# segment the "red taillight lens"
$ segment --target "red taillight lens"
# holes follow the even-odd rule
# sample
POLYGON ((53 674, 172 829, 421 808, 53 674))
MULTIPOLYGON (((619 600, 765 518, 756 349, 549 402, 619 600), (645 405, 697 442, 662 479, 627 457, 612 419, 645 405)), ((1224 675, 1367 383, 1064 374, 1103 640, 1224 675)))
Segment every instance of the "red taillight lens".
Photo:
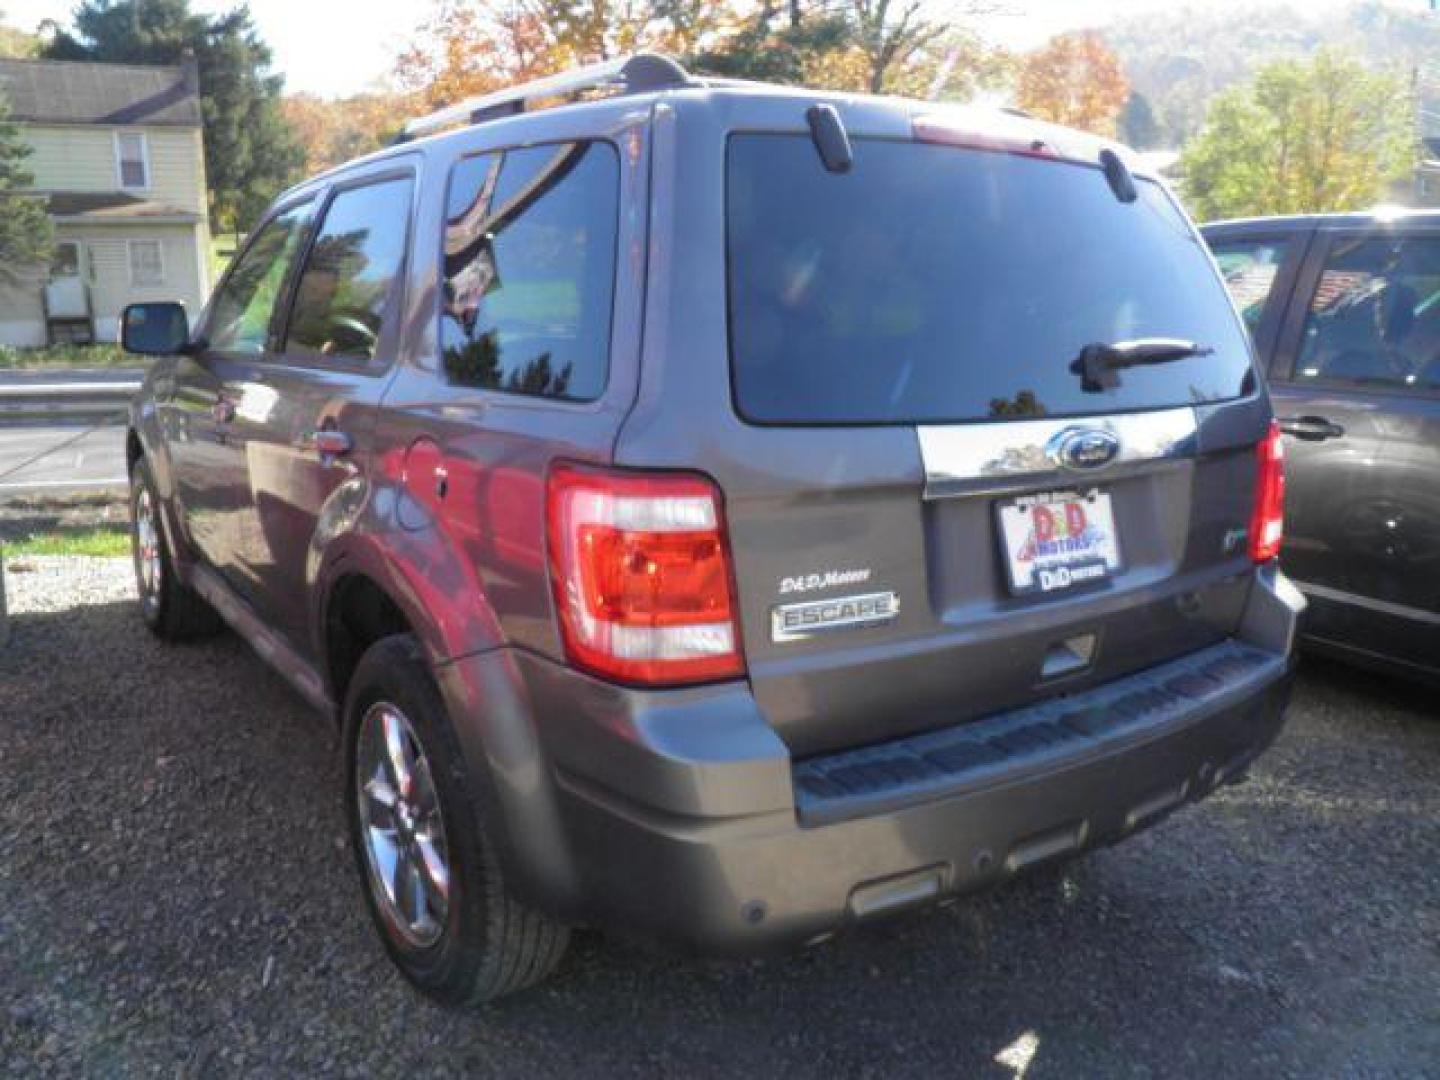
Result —
POLYGON ((547 489, 549 564, 553 592, 567 654, 573 662, 603 676, 625 682, 669 685, 737 677, 744 673, 732 591, 730 563, 718 491, 710 481, 691 475, 641 474, 561 464, 550 472, 547 489))
POLYGON ((1249 533, 1249 547, 1252 560, 1257 563, 1267 562, 1279 556, 1283 537, 1284 470, 1282 436, 1278 427, 1273 420, 1266 435, 1256 446, 1258 470, 1253 510, 1249 533))

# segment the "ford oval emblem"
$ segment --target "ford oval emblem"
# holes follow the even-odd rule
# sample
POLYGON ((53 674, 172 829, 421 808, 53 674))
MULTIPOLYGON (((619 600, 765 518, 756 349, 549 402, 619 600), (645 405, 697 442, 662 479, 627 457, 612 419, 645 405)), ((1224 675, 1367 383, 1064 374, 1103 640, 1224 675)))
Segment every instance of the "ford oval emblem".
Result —
POLYGON ((1046 448, 1047 455, 1055 465, 1071 469, 1092 469, 1102 467, 1114 461, 1121 451, 1121 439, 1113 432, 1107 429, 1072 427, 1063 430, 1052 437, 1046 448))

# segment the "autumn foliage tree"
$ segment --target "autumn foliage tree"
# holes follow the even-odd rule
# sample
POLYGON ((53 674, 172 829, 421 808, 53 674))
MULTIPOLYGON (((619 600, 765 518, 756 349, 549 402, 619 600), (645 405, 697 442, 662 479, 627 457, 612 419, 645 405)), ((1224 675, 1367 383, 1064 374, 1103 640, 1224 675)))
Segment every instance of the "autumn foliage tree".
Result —
POLYGON ((1037 117, 1110 137, 1115 136, 1117 119, 1129 96, 1129 87, 1118 58, 1099 35, 1090 31, 1058 35, 1042 48, 1024 57, 1020 62, 1016 93, 1018 106, 1037 117))
POLYGON ((966 18, 990 9, 989 0, 627 0, 615 3, 572 0, 439 0, 398 63, 397 82, 433 106, 586 63, 647 49, 673 54, 698 71, 835 89, 941 98, 969 97, 978 86, 992 86, 1009 75, 1009 54, 985 44, 963 24, 966 18))
POLYGON ((615 3, 575 0, 437 0, 431 15, 397 61, 396 76, 400 86, 433 107, 519 82, 640 50, 652 50, 682 55, 692 52, 707 38, 727 28, 733 12, 729 4, 686 0, 625 0, 615 3))
POLYGON ((1367 207, 1384 196, 1387 186, 1411 170, 1416 157, 1414 103, 1403 77, 1371 70, 1334 50, 1321 50, 1311 61, 1285 60, 1268 64, 1251 82, 1222 93, 1212 102, 1202 132, 1186 146, 1181 160, 1186 195, 1201 218, 1354 210, 1367 207))
POLYGON ((281 101, 281 112, 305 154, 305 174, 311 174, 371 152, 389 143, 402 127, 406 117, 416 111, 407 95, 377 90, 339 99, 326 99, 310 94, 287 95, 281 101))

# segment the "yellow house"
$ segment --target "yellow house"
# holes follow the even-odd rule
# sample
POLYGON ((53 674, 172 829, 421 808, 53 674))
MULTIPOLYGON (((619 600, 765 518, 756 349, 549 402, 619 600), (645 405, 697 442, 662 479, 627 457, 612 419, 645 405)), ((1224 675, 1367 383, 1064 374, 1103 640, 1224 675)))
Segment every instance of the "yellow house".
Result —
POLYGON ((180 299, 195 318, 209 290, 209 237, 198 73, 193 60, 169 67, 0 58, 0 89, 32 154, 27 163, 38 193, 47 194, 57 242, 52 267, 39 269, 25 285, 0 289, 0 344, 39 345, 57 341, 116 340, 122 308, 135 301, 180 299))

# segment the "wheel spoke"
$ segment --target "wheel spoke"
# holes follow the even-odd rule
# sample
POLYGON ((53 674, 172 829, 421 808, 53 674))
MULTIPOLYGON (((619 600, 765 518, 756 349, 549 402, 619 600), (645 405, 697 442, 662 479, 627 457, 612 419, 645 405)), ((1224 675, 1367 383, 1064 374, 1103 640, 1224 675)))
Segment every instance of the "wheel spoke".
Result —
POLYGON ((417 833, 417 843, 422 871, 422 877, 427 896, 435 910, 442 911, 448 901, 450 883, 447 863, 435 836, 428 831, 417 833))
POLYGON ((402 920, 412 928, 415 921, 415 910, 413 902, 414 888, 414 866, 407 852, 402 848, 397 848, 393 874, 390 882, 392 895, 398 912, 402 920))
POLYGON ((411 928, 418 931, 428 931, 434 924, 427 902, 426 876, 418 861, 410 861, 409 894, 411 913, 411 928))
POLYGON ((412 790, 414 779, 406 746, 406 738, 402 718, 388 710, 382 714, 381 724, 384 740, 385 758, 390 776, 398 793, 403 797, 408 797, 412 790))
POLYGON ((365 792, 370 802, 384 809, 388 818, 393 812, 398 800, 398 794, 388 781, 378 774, 365 784, 365 792))

